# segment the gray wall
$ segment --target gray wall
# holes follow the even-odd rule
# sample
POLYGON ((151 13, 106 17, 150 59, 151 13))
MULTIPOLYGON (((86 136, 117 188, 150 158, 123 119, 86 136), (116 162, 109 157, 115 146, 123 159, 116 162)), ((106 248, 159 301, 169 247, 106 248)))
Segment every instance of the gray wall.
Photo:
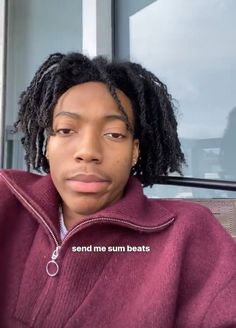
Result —
MULTIPOLYGON (((31 80, 38 66, 47 58, 50 53, 57 52, 82 51, 82 0, 72 0, 68 1, 62 0, 9 0, 8 17, 8 31, 7 64, 6 103, 6 126, 12 125, 16 119, 18 110, 17 105, 20 93, 24 90, 31 80)), ((23 168, 23 159, 22 150, 19 140, 19 135, 14 137, 8 136, 9 141, 6 143, 5 156, 5 167, 23 168)))

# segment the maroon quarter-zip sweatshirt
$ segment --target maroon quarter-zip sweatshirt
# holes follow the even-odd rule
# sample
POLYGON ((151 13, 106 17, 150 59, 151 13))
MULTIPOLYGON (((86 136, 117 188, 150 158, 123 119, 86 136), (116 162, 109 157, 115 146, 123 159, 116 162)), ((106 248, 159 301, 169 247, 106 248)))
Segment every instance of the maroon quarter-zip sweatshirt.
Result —
POLYGON ((182 328, 217 328, 236 327, 236 243, 206 208, 190 202, 162 200, 152 200, 145 197, 139 181, 133 177, 129 179, 123 196, 118 202, 83 220, 69 232, 61 243, 59 229, 59 214, 60 198, 52 182, 50 175, 40 176, 16 170, 1 170, 0 178, 0 328, 21 328, 25 327, 48 328, 182 328))

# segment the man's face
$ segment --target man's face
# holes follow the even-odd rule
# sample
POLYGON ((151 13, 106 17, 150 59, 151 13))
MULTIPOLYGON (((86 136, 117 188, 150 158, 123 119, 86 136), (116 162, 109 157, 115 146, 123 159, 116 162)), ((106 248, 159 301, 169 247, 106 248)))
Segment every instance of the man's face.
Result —
MULTIPOLYGON (((62 199, 64 208, 67 214, 71 217, 75 216, 79 218, 85 216, 92 214, 103 208, 104 208, 121 198, 124 188, 128 180, 132 166, 138 158, 138 140, 133 138, 132 134, 128 130, 122 115, 119 110, 117 105, 107 89, 106 85, 100 82, 88 82, 71 87, 59 99, 55 107, 53 115, 53 127, 54 135, 50 136, 48 141, 47 152, 52 180, 62 199)), ((134 126, 134 118, 131 103, 128 97, 121 90, 116 90, 118 96, 127 114, 132 127, 134 126)))

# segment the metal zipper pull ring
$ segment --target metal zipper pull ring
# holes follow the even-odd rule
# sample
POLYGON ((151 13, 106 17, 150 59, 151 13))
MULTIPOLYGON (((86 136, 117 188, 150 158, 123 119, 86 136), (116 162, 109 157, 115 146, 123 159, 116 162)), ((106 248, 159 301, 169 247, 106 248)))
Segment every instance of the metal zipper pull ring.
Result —
POLYGON ((58 245, 54 251, 53 251, 51 259, 47 264, 46 267, 46 271, 49 276, 53 277, 57 275, 59 271, 59 266, 55 260, 56 260, 59 254, 60 245, 59 247, 58 245))

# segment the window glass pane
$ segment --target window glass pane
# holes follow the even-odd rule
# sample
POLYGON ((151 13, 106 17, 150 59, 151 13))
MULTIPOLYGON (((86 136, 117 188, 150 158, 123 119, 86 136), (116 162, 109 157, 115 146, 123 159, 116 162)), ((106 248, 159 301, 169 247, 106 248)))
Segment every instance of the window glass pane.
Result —
POLYGON ((38 68, 42 63, 51 53, 60 52, 81 51, 82 47, 82 0, 71 0, 69 6, 67 1, 61 0, 16 0, 8 0, 8 22, 7 53, 6 102, 6 122, 5 133, 6 137, 5 148, 5 162, 4 167, 11 168, 25 168, 23 157, 23 151, 20 140, 23 135, 18 134, 14 135, 10 132, 17 117, 18 107, 18 100, 21 93, 29 84, 38 68))
POLYGON ((200 198, 232 198, 236 199, 236 191, 217 190, 215 189, 200 188, 186 187, 170 185, 155 185, 151 188, 147 187, 143 189, 145 193, 149 198, 200 198))
MULTIPOLYGON (((140 3, 139 10, 130 10, 132 1, 128 1, 129 13, 127 27, 129 31, 129 59, 139 62, 152 71, 163 81, 167 84, 169 91, 176 100, 177 110, 177 117, 179 124, 178 130, 182 145, 188 165, 184 170, 184 176, 209 179, 236 180, 236 152, 235 148, 236 134, 236 32, 236 2, 232 0, 201 0, 197 1, 181 0, 159 0, 146 4, 144 0, 142 7, 140 3)), ((225 196, 225 191, 204 190, 196 189, 188 192, 191 188, 184 188, 180 193, 196 196, 206 195, 206 197, 225 196)), ((125 53, 121 46, 122 42, 120 38, 117 47, 118 57, 125 53)), ((120 30, 119 25, 121 18, 117 20, 117 36, 120 30)), ((180 194, 179 186, 174 195, 180 194)), ((163 188, 176 188, 172 186, 163 188)))

